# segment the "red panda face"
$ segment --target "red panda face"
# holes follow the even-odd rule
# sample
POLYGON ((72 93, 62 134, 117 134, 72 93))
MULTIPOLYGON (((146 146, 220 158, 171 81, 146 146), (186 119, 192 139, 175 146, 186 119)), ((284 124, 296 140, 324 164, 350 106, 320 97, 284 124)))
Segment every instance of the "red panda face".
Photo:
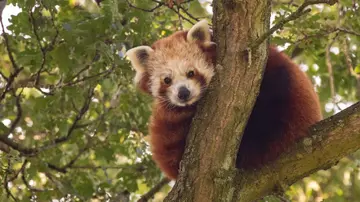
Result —
POLYGON ((131 61, 132 65, 136 71, 135 82, 141 89, 150 94, 156 99, 170 106, 176 106, 181 107, 191 105, 195 103, 200 99, 214 74, 214 70, 212 58, 212 54, 215 50, 215 44, 210 41, 210 35, 209 28, 206 21, 201 21, 196 24, 188 31, 183 31, 177 32, 170 36, 159 40, 150 47, 146 46, 139 46, 128 51, 127 55, 131 61))
POLYGON ((163 64, 163 66, 159 66, 150 73, 150 90, 152 95, 156 98, 158 98, 162 101, 166 101, 173 105, 180 106, 184 106, 191 105, 198 101, 209 83, 213 74, 213 67, 204 60, 198 60, 190 61, 180 58, 178 59, 170 60, 163 64))

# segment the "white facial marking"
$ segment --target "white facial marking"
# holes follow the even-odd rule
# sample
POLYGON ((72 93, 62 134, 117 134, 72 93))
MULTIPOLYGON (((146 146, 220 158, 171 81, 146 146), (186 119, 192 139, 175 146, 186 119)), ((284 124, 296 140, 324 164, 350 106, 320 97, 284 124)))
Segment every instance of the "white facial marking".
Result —
POLYGON ((190 105, 198 101, 201 95, 201 86, 199 82, 194 79, 191 79, 187 78, 178 82, 177 82, 171 86, 169 88, 167 95, 172 104, 174 104, 178 106, 183 106, 190 105), (190 93, 189 97, 185 102, 178 98, 179 91, 181 87, 185 87, 186 89, 190 91, 190 93))

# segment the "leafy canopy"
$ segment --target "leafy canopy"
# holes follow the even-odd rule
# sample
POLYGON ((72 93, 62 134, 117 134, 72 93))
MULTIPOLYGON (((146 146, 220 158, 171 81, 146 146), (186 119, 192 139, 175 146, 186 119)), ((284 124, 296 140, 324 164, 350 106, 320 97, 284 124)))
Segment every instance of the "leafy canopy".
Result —
MULTIPOLYGON (((151 99, 137 91, 132 84, 133 72, 124 56, 125 51, 132 47, 140 45, 149 45, 157 39, 168 35, 177 30, 189 27, 200 18, 210 19, 211 15, 206 8, 210 5, 209 1, 184 0, 181 4, 168 5, 169 1, 143 0, 107 0, 94 2, 90 0, 8 0, 8 4, 16 5, 22 11, 11 17, 7 33, 0 39, 0 102, 0 179, 1 183, 0 202, 12 199, 23 201, 49 201, 53 199, 62 199, 66 201, 101 201, 107 199, 118 201, 128 199, 134 201, 158 183, 163 176, 152 162, 146 138, 151 99)), ((325 116, 329 116, 356 100, 360 60, 359 49, 360 27, 359 4, 351 0, 345 0, 332 7, 324 5, 313 6, 311 12, 294 21, 287 24, 273 35, 272 42, 284 48, 289 55, 299 55, 295 59, 311 78, 322 102, 325 116), (327 59, 331 63, 333 74, 329 74, 327 59), (335 89, 330 88, 332 82, 335 89)), ((287 195, 294 200, 314 201, 316 197, 326 198, 330 201, 346 201, 350 197, 357 198, 359 183, 357 162, 360 157, 357 154, 346 159, 334 168, 311 176, 292 186, 287 195)), ((295 11, 302 1, 279 1, 273 1, 273 24, 295 11)), ((167 186, 155 198, 160 201, 171 187, 167 186)))

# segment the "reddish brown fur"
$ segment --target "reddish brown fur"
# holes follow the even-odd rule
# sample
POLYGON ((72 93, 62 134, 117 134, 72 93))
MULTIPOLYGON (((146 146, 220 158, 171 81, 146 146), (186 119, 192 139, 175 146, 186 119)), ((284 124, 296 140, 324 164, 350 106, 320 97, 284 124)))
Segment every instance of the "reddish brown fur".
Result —
MULTIPOLYGON (((274 48, 270 48, 268 60, 261 89, 251 117, 245 131, 238 155, 237 164, 237 168, 255 168, 276 158, 297 140, 305 135, 308 127, 321 119, 320 106, 317 96, 313 89, 311 82, 301 70, 284 54, 279 52, 274 48)), ((178 167, 184 151, 186 136, 189 130, 192 118, 196 110, 196 104, 188 107, 169 107, 165 104, 156 100, 153 105, 152 114, 150 121, 151 146, 154 160, 162 171, 171 179, 175 179, 178 174, 178 167)), ((181 31, 154 43, 152 47, 155 51, 160 51, 165 47, 167 51, 166 53, 168 58, 175 58, 179 53, 177 45, 178 41, 186 40, 186 32, 181 31)), ((215 61, 215 48, 207 49, 198 44, 199 48, 206 54, 209 62, 215 61)), ((146 86, 150 85, 149 76, 147 73, 140 82, 140 88, 147 92, 150 92, 146 86)), ((196 72, 194 77, 205 86, 204 78, 196 72)), ((162 85, 159 91, 163 92, 166 87, 162 85)))
POLYGON ((238 155, 237 164, 238 168, 255 168, 275 159, 297 140, 307 134, 307 128, 322 119, 318 97, 313 88, 312 84, 304 72, 302 72, 296 64, 286 55, 277 51, 275 47, 270 47, 268 59, 260 92, 247 126, 240 147, 238 155))
POLYGON ((188 132, 191 121, 195 111, 195 106, 190 107, 174 108, 170 110, 165 106, 160 103, 155 102, 153 106, 153 114, 151 117, 150 122, 151 144, 152 148, 153 158, 159 167, 169 178, 174 179, 178 176, 178 167, 184 151, 186 136, 188 132))
POLYGON ((144 92, 150 94, 151 94, 149 87, 150 83, 149 75, 146 71, 145 74, 144 72, 142 78, 138 84, 138 88, 144 92))

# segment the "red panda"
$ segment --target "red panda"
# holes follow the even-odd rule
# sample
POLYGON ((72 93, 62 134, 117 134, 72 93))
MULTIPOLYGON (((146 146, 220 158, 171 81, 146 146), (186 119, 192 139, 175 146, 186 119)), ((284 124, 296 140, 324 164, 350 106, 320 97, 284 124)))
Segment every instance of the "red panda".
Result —
MULTIPOLYGON (((154 99, 149 125, 150 143, 153 160, 169 179, 176 179, 180 162, 184 151, 186 138, 196 109, 196 104, 204 94, 214 74, 214 66, 216 55, 216 45, 211 40, 211 35, 206 19, 195 24, 189 31, 179 31, 165 38, 158 40, 151 46, 141 46, 130 49, 126 54, 136 72, 134 80, 136 85, 144 92, 150 94, 154 99)), ((274 48, 270 46, 268 60, 258 96, 244 132, 237 158, 236 168, 249 169, 256 168, 274 160, 294 142, 305 135, 309 126, 317 122, 322 118, 319 101, 310 81, 304 73, 284 54, 279 52, 274 48)))

